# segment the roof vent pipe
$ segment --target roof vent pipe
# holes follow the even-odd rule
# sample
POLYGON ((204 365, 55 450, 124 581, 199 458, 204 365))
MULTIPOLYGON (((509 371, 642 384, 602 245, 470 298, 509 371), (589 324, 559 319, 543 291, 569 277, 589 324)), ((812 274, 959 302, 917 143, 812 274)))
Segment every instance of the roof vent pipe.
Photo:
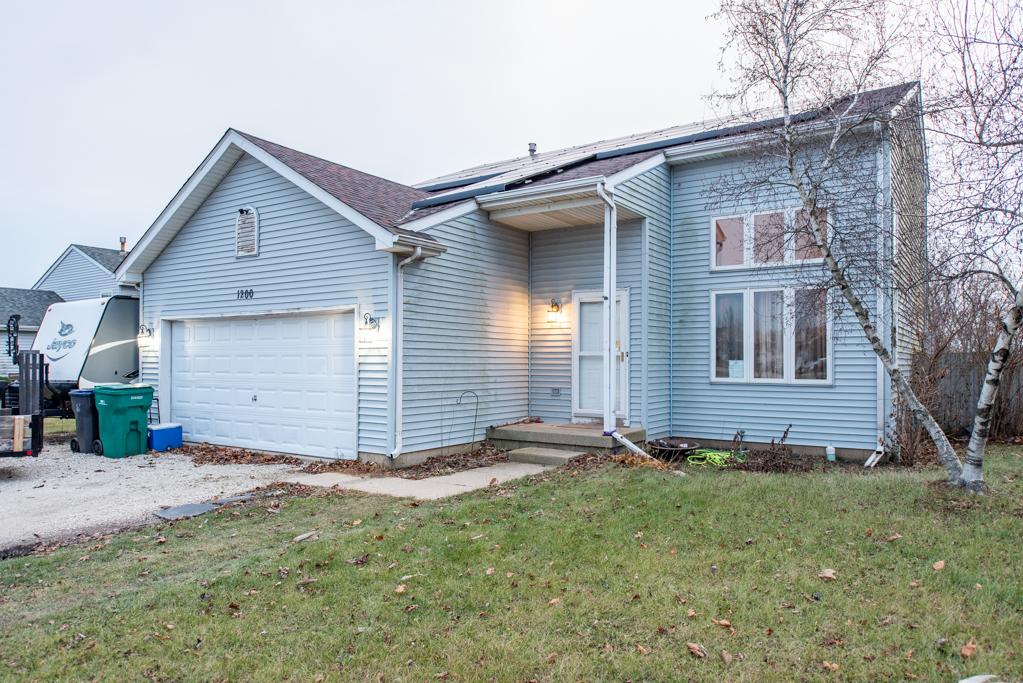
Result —
POLYGON ((119 237, 120 247, 120 253, 125 256, 126 253, 126 244, 127 238, 124 236, 119 237))
POLYGON ((527 144, 530 157, 535 157, 537 150, 537 145, 534 141, 527 144))

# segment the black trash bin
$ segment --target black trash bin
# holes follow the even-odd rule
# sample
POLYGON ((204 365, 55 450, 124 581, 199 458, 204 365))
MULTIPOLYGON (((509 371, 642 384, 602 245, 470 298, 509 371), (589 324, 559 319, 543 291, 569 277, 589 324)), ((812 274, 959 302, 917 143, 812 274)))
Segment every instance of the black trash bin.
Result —
POLYGON ((98 414, 94 401, 94 392, 91 390, 73 389, 69 393, 76 420, 76 435, 69 443, 72 452, 94 453, 93 444, 99 435, 98 426, 98 414))

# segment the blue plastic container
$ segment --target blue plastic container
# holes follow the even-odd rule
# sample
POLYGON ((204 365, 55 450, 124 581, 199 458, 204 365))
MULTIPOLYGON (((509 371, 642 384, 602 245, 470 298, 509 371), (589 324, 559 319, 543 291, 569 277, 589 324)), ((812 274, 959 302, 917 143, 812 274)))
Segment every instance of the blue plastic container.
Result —
POLYGON ((161 423, 149 426, 149 448, 154 451, 161 452, 174 448, 180 448, 182 445, 182 425, 174 423, 161 423))

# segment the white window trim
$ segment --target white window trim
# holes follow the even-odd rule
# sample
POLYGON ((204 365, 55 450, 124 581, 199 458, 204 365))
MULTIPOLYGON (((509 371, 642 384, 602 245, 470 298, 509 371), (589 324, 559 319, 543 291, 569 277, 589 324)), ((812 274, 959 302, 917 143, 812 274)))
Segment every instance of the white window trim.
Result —
POLYGON ((239 215, 235 213, 235 258, 251 258, 259 255, 260 247, 260 221, 258 211, 252 206, 240 207, 238 211, 247 211, 252 213, 254 222, 254 252, 245 254, 239 253, 238 236, 238 221, 239 215))
POLYGON ((729 214, 712 216, 710 220, 709 241, 709 263, 711 272, 722 272, 769 268, 777 268, 815 264, 822 264, 824 260, 823 256, 809 259, 797 259, 795 233, 793 229, 797 212, 804 208, 800 206, 790 206, 741 214, 729 214), (781 261, 762 263, 754 262, 755 217, 774 213, 783 213, 785 222, 784 237, 784 257, 781 261), (743 244, 744 260, 742 264, 722 266, 716 265, 716 225, 719 220, 737 219, 743 219, 743 244))
POLYGON ((827 363, 827 379, 795 379, 795 327, 794 320, 795 290, 800 289, 815 289, 811 287, 771 287, 712 289, 709 293, 710 316, 709 381, 713 384, 767 385, 826 386, 834 385, 834 343, 832 313, 831 306, 826 303, 825 311, 827 363), (754 334, 753 326, 754 293, 765 291, 783 291, 785 306, 785 325, 783 349, 783 378, 754 378, 753 373, 754 334), (716 377, 716 296, 727 294, 743 294, 743 360, 744 378, 716 377))

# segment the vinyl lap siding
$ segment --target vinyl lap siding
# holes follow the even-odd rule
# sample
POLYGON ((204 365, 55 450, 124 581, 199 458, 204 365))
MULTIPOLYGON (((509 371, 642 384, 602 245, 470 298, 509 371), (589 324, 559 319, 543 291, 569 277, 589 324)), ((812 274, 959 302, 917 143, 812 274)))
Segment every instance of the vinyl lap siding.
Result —
POLYGON ((113 275, 74 249, 71 249, 52 272, 37 283, 34 289, 54 291, 66 301, 88 299, 116 293, 118 289, 113 275))
POLYGON ((925 290, 923 281, 925 276, 927 245, 925 216, 926 202, 926 171, 924 165, 922 135, 915 117, 908 116, 897 120, 892 129, 890 149, 891 159, 891 200, 896 218, 895 225, 894 287, 897 293, 894 306, 894 346, 898 363, 905 372, 912 372, 913 356, 922 349, 921 326, 925 303, 925 290))
POLYGON ((483 438, 486 426, 512 421, 528 415, 528 233, 491 223, 480 211, 427 230, 447 248, 446 253, 406 266, 403 275, 403 422, 402 437, 404 453, 462 444, 483 438), (472 427, 477 404, 473 396, 465 395, 460 405, 457 401, 464 391, 474 391, 479 397, 479 415, 475 434, 472 427))
MULTIPOLYGON (((572 291, 601 291, 603 286, 603 226, 587 226, 532 232, 530 241, 531 340, 530 345, 530 390, 529 413, 550 422, 570 422, 572 418, 572 320, 576 312, 572 310, 572 291), (564 307, 561 322, 553 324, 546 322, 550 299, 560 299, 564 307)), ((618 226, 618 289, 629 289, 630 321, 630 419, 633 424, 643 424, 641 392, 643 355, 641 286, 642 222, 634 221, 618 226)))
MULTIPOLYGON (((144 275, 142 322, 158 330, 161 317, 183 318, 213 314, 230 315, 257 315, 271 310, 328 308, 353 304, 388 321, 388 288, 391 254, 374 251, 374 241, 368 234, 248 155, 241 158, 144 275), (235 258, 234 228, 238 207, 254 206, 259 214, 259 256, 235 258), (237 300, 236 289, 254 289, 254 299, 237 300)), ((359 333, 357 371, 358 383, 359 451, 385 454, 388 440, 387 395, 389 334, 384 323, 379 331, 359 333)), ((142 381, 158 385, 160 338, 146 344, 142 352, 142 381)))
MULTIPOLYGON (((7 342, 6 334, 0 342, 0 377, 6 377, 10 375, 17 375, 19 371, 18 367, 13 361, 12 357, 6 353, 6 346, 7 342)), ((35 331, 28 331, 19 329, 18 342, 19 351, 26 351, 31 350, 36 335, 35 331)))
MULTIPOLYGON (((750 441, 766 442, 779 436, 788 424, 793 424, 789 443, 864 449, 875 448, 877 430, 876 359, 851 315, 846 312, 834 324, 834 383, 830 386, 723 384, 710 382, 710 291, 720 289, 793 284, 791 269, 711 272, 709 261, 712 216, 751 209, 745 206, 708 208, 716 181, 735 161, 717 160, 676 167, 672 170, 673 238, 673 260, 672 273, 673 331, 672 430, 675 434, 708 439, 731 439, 736 429, 744 428, 750 441)), ((852 219, 837 208, 833 217, 839 231, 843 221, 852 219)), ((756 208, 769 209, 793 203, 780 201, 776 206, 761 206, 756 208)), ((867 297, 867 303, 872 307, 874 297, 867 297)))
POLYGON ((671 269, 671 198, 670 173, 667 166, 660 166, 618 186, 615 190, 617 202, 647 217, 645 236, 645 265, 641 279, 643 308, 640 312, 641 322, 645 327, 640 334, 642 355, 640 360, 645 360, 645 371, 638 364, 634 372, 634 382, 639 381, 644 411, 642 422, 650 439, 671 435, 670 397, 671 315, 670 287, 671 269))

